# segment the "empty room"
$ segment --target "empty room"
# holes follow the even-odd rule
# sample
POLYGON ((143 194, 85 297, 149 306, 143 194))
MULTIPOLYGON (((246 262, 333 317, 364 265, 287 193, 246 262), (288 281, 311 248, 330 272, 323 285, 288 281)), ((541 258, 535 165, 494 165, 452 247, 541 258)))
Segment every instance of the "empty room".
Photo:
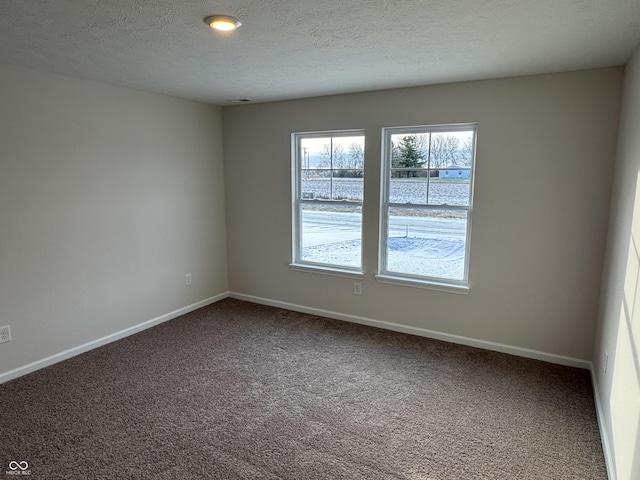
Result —
POLYGON ((577 479, 639 480, 640 472, 640 3, 636 0, 433 1, 358 1, 4 0, 0 10, 0 477, 44 479, 577 479))

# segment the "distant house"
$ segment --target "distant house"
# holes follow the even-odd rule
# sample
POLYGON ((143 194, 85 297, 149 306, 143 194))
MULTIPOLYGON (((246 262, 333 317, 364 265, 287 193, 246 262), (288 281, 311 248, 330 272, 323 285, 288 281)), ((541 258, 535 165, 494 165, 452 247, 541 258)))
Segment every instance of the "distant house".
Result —
POLYGON ((462 179, 470 179, 470 168, 468 167, 453 165, 451 165, 445 168, 439 169, 439 177, 442 179, 455 179, 453 178, 462 179))

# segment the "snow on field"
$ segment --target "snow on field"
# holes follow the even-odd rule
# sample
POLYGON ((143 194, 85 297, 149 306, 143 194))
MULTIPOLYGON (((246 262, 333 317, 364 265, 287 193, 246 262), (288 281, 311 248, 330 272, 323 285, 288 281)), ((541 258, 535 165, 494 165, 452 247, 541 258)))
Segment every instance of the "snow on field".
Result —
MULTIPOLYGON (((453 205, 467 205, 469 201, 470 184, 467 182, 463 182, 444 180, 433 180, 429 183, 428 190, 428 203, 438 205, 444 204, 453 205)), ((414 181, 416 180, 392 180, 390 186, 390 201, 394 203, 426 203, 427 191, 427 184, 426 180, 414 181)))
MULTIPOLYGON (((431 179, 428 185, 426 177, 416 179, 392 179, 390 186, 390 201, 394 203, 410 203, 423 204, 427 202, 427 189, 429 204, 467 205, 469 200, 470 185, 469 181, 431 179)), ((302 192, 313 194, 314 198, 329 199, 333 189, 333 199, 339 200, 362 201, 364 196, 363 189, 363 180, 355 178, 325 178, 312 177, 302 180, 302 192)))

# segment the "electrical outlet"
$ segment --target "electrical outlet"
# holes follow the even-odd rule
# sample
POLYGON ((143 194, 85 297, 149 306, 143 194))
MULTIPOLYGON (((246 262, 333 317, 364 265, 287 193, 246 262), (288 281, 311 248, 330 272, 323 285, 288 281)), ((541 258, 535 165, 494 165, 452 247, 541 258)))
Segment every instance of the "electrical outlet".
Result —
POLYGON ((354 282, 354 295, 361 295, 362 291, 362 284, 359 282, 354 282))
POLYGON ((11 341, 10 326, 2 326, 4 327, 0 327, 0 343, 3 343, 11 341))
POLYGON ((192 279, 191 274, 186 274, 185 277, 185 285, 188 286, 192 284, 192 279))

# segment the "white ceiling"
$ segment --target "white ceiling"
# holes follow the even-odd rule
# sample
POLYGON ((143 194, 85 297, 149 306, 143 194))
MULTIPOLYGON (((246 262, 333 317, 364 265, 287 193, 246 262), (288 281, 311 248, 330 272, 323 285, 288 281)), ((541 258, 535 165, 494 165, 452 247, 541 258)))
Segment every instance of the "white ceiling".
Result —
POLYGON ((221 0, 0 0, 0 62, 223 105, 229 100, 247 98, 260 102, 340 93, 621 65, 625 64, 640 42, 640 0, 221 0), (230 14, 239 18, 244 26, 230 35, 212 31, 202 20, 210 14, 230 14))

